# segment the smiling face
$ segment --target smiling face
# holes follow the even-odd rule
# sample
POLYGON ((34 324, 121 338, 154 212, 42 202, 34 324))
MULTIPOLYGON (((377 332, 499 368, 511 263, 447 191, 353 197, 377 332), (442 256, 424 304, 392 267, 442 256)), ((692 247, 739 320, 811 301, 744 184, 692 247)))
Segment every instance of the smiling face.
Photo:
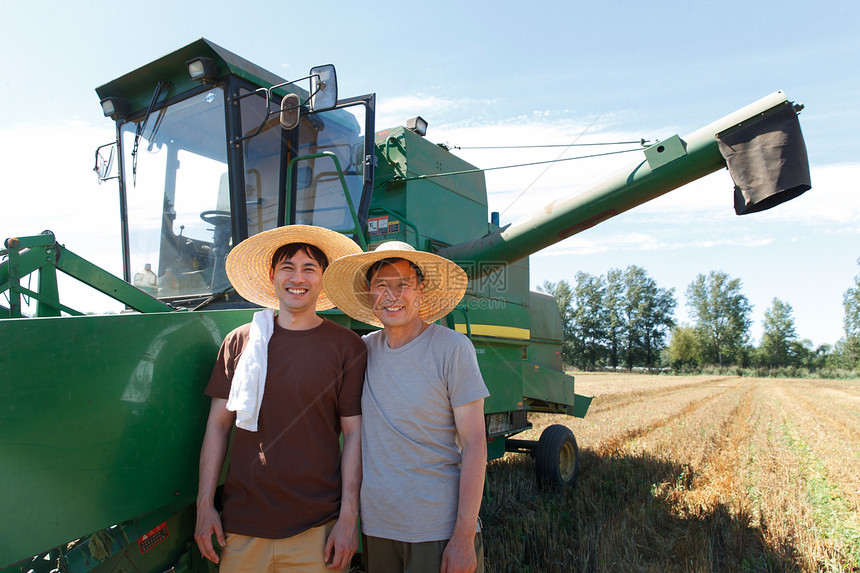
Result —
POLYGON ((410 328, 424 326, 419 314, 424 285, 419 279, 409 260, 399 259, 393 262, 384 264, 372 272, 369 282, 368 300, 374 313, 386 329, 393 328, 410 328))
POLYGON ((322 290, 323 266, 304 249, 299 248, 292 256, 285 256, 275 263, 270 270, 270 275, 275 291, 280 303, 280 311, 294 313, 315 312, 317 300, 322 290))

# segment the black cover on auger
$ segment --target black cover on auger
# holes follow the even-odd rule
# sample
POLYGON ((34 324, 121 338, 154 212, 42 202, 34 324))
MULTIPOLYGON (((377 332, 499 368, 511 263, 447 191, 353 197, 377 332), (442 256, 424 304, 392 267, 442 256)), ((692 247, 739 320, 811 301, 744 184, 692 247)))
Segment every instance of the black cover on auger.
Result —
POLYGON ((791 103, 787 102, 780 109, 731 131, 717 135, 718 144, 735 184, 735 212, 740 215, 766 210, 798 196, 812 188, 805 144, 796 113, 791 103))

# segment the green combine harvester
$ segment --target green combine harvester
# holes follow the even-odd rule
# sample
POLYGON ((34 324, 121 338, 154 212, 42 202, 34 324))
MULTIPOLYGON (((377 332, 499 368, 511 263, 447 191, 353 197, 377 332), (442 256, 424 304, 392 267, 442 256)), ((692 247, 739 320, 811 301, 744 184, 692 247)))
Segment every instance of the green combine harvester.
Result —
MULTIPOLYGON (((500 228, 497 214, 489 214, 483 172, 425 138, 426 122, 416 117, 405 126, 375 130, 375 94, 339 99, 334 67, 322 65, 300 80, 286 81, 203 38, 96 89, 106 116, 115 120, 117 140, 96 150, 98 178, 118 183, 123 259, 123 280, 78 257, 50 233, 8 238, 0 255, 0 388, 4 397, 0 410, 0 572, 205 571, 211 565, 200 557, 193 539, 199 450, 210 403, 203 393, 222 339, 231 329, 250 321, 255 308, 232 291, 223 267, 230 248, 249 236, 291 222, 322 226, 347 234, 367 250, 384 241, 399 240, 457 261, 471 277, 465 300, 441 322, 471 337, 490 395, 484 406, 490 459, 512 450, 533 454, 538 481, 545 484, 570 484, 577 475, 578 454, 574 436, 565 426, 550 426, 537 442, 513 438, 530 427, 529 414, 536 411, 584 417, 592 399, 575 393, 574 379, 563 372, 561 318, 553 297, 530 291, 528 255, 728 165, 736 184, 736 212, 760 211, 792 198, 809 188, 809 169, 795 106, 779 91, 683 138, 674 135, 646 148, 631 167, 581 195, 550 204, 533 216, 500 228), (60 301, 57 284, 58 269, 127 305, 125 313, 87 317, 60 301), (36 300, 35 317, 23 316, 22 297, 36 300)), ((363 334, 372 328, 333 309, 324 315, 363 334)))

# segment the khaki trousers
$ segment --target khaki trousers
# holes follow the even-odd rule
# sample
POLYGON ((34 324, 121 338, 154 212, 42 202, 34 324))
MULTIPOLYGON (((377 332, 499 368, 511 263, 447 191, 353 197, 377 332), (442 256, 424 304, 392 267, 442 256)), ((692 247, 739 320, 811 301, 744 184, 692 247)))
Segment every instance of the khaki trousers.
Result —
POLYGON ((332 521, 321 526, 316 527, 294 536, 282 539, 270 539, 246 536, 237 534, 227 534, 226 543, 221 556, 220 573, 331 573, 336 570, 326 568, 324 560, 324 548, 328 535, 336 522, 332 521))

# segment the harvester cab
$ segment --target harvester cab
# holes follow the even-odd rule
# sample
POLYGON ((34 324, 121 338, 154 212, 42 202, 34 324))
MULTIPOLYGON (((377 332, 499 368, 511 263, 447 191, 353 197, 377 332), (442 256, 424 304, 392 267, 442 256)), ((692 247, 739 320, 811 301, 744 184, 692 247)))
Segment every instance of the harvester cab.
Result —
MULTIPOLYGON (((373 185, 373 137, 374 95, 338 101, 335 68, 330 65, 313 68, 308 76, 288 82, 205 40, 200 40, 96 89, 106 115, 117 121, 117 176, 105 168, 110 162, 103 160, 96 165, 100 180, 119 179, 125 280, 173 306, 189 308, 208 300, 219 308, 230 302, 242 304, 232 291, 223 266, 231 247, 250 235, 291 223, 318 225, 349 234, 361 243, 373 185)), ((115 150, 103 145, 96 158, 110 157, 115 150)))
MULTIPOLYGON (((562 323, 555 299, 530 290, 528 255, 728 165, 734 181, 737 214, 766 209, 810 189, 806 153, 794 105, 779 91, 684 137, 674 135, 642 150, 632 165, 581 194, 549 204, 534 215, 503 226, 490 215, 483 172, 425 137, 427 123, 419 117, 402 126, 375 131, 375 95, 339 98, 334 67, 320 66, 301 79, 285 80, 202 38, 96 89, 105 115, 116 122, 116 140, 95 151, 98 180, 118 182, 123 262, 122 280, 76 256, 50 234, 7 239, 0 257, 0 292, 7 292, 9 307, 0 306, 0 388, 5 398, 0 409, 0 506, 10 518, 0 538, 0 571, 205 571, 208 567, 193 542, 197 463, 208 407, 203 392, 222 340, 231 329, 250 321, 254 308, 231 289, 224 267, 230 249, 248 236, 293 222, 321 226, 349 235, 366 251, 385 241, 400 240, 460 263, 470 278, 465 298, 441 323, 470 337, 491 396, 484 403, 489 458, 497 458, 512 450, 534 455, 538 481, 548 485, 571 484, 578 473, 578 445, 566 425, 550 425, 537 441, 513 438, 531 427, 529 415, 535 412, 585 416, 592 398, 574 393, 574 378, 564 372, 561 353, 562 323), (127 304, 127 313, 87 317, 60 301, 55 271, 60 270, 127 304), (22 296, 38 300, 36 320, 23 320, 22 296), (35 290, 25 277, 39 274, 35 290)), ((332 309, 325 316, 363 333, 373 328, 332 309)))

